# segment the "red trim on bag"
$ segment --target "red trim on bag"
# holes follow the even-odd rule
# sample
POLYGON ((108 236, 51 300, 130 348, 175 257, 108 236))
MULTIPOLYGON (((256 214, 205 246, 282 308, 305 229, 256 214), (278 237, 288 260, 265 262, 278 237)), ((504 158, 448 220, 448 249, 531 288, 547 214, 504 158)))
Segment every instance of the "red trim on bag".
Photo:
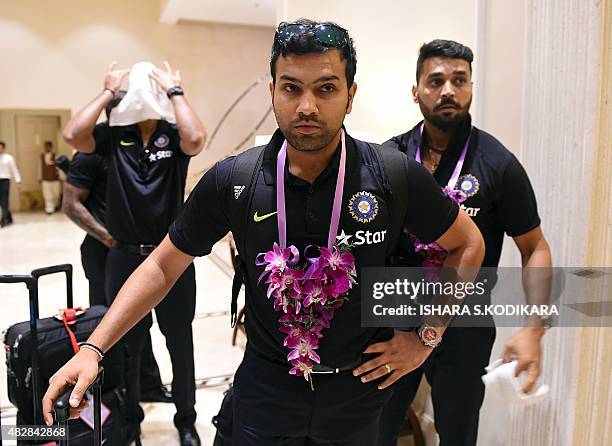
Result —
POLYGON ((60 310, 60 314, 64 327, 67 332, 70 339, 71 344, 75 354, 79 351, 79 347, 77 342, 76 337, 73 332, 69 326, 77 322, 77 311, 86 311, 81 307, 76 308, 72 308, 60 310))

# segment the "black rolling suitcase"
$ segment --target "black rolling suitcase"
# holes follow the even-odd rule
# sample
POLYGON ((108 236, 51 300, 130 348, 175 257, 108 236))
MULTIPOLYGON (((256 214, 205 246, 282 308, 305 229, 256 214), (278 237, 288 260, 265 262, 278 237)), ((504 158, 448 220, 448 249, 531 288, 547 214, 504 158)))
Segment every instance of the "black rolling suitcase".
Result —
MULTIPOLYGON (((85 341, 93 331, 107 311, 105 306, 95 306, 85 310, 64 312, 61 318, 56 317, 39 319, 38 298, 38 278, 45 275, 62 272, 66 274, 67 300, 68 310, 73 308, 72 283, 72 265, 58 265, 32 271, 31 275, 17 276, 0 276, 0 283, 25 283, 29 291, 30 320, 11 326, 7 331, 4 339, 6 356, 9 400, 18 408, 17 425, 43 425, 41 399, 48 386, 48 380, 58 369, 74 355, 77 342, 85 341)), ((127 425, 125 421, 125 389, 122 382, 123 372, 125 365, 125 348, 120 344, 110 350, 101 363, 106 368, 106 378, 104 383, 102 401, 111 412, 102 427, 104 438, 108 438, 107 444, 122 446, 129 444, 129 439, 137 435, 137 427, 127 425)), ((92 440, 92 429, 83 420, 70 420, 72 444, 90 445, 92 440)))

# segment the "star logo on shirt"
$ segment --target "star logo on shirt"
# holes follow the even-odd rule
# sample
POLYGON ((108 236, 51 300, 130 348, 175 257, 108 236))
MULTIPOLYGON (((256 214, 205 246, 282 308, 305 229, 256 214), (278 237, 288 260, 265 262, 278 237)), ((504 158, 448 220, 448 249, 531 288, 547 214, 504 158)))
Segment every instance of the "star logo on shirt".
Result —
POLYGON ((151 153, 149 156, 149 160, 150 162, 154 162, 158 160, 157 159, 156 153, 151 153))
POLYGON ((354 236, 350 234, 346 234, 344 230, 342 230, 341 234, 336 236, 336 240, 338 245, 342 245, 343 244, 348 246, 350 238, 354 236))

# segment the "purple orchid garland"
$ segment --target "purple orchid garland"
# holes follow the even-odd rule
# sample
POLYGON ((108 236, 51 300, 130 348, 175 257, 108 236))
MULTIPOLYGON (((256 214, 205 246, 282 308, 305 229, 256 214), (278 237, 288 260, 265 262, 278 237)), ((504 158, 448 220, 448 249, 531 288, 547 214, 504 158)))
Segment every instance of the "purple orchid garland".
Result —
POLYGON ((323 337, 322 330, 329 327, 335 311, 341 307, 348 298, 348 292, 356 282, 356 272, 354 255, 335 246, 331 248, 309 246, 305 250, 317 249, 320 253, 315 257, 305 257, 307 262, 305 267, 299 268, 299 250, 293 245, 283 250, 275 242, 273 250, 257 255, 256 266, 266 266, 258 281, 267 276, 267 296, 274 299, 274 309, 283 314, 279 319, 281 332, 286 333, 283 345, 291 350, 286 359, 292 365, 289 374, 303 377, 312 384, 310 377, 314 363, 320 363, 320 358, 316 351, 319 347, 319 340, 323 337))

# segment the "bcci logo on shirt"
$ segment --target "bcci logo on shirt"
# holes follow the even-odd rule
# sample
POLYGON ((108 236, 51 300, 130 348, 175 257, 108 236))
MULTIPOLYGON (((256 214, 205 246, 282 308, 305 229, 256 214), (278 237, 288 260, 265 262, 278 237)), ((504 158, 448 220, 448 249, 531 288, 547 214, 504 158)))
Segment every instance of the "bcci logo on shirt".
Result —
POLYGON ((170 141, 168 136, 164 134, 163 134, 156 138, 154 142, 155 147, 160 148, 164 148, 168 146, 170 141))
POLYGON ((471 174, 467 174, 459 178, 458 182, 460 189, 466 196, 468 198, 474 195, 478 192, 479 188, 479 182, 477 178, 471 174))
POLYGON ((362 223, 368 223, 374 220, 377 216, 379 207, 377 199, 373 194, 363 191, 361 191, 353 195, 350 200, 348 205, 351 216, 356 220, 362 223))

